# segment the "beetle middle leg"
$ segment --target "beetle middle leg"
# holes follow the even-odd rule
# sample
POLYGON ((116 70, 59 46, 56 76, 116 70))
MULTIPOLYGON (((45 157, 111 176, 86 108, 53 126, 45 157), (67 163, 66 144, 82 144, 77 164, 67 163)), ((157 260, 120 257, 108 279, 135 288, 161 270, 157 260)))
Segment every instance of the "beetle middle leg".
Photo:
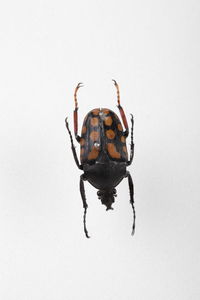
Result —
POLYGON ((70 138, 71 144, 71 148, 73 153, 74 159, 78 168, 82 170, 83 170, 83 167, 79 162, 76 151, 73 141, 72 135, 70 129, 69 130, 69 125, 67 119, 67 118, 65 119, 66 127, 67 128, 70 138))
POLYGON ((121 117, 125 128, 126 129, 124 133, 124 136, 127 137, 128 137, 129 131, 128 123, 126 117, 125 113, 120 103, 120 94, 119 87, 116 81, 114 79, 113 81, 115 86, 117 90, 117 98, 118 106, 117 106, 120 112, 121 117))
POLYGON ((84 211, 83 221, 84 225, 84 231, 87 238, 90 238, 88 234, 88 232, 86 226, 86 214, 88 206, 86 200, 85 190, 84 187, 84 182, 82 181, 86 180, 84 176, 84 175, 83 173, 80 177, 80 191, 82 199, 84 211))
POLYGON ((134 203, 134 185, 132 179, 132 178, 129 172, 127 170, 126 177, 128 177, 128 181, 130 194, 130 201, 133 211, 133 220, 132 231, 132 235, 134 235, 135 229, 135 221, 136 217, 134 203))
POLYGON ((80 142, 80 138, 81 139, 79 135, 78 134, 78 109, 77 94, 78 89, 83 86, 82 83, 79 83, 76 88, 74 94, 75 109, 74 110, 74 133, 77 141, 80 142))

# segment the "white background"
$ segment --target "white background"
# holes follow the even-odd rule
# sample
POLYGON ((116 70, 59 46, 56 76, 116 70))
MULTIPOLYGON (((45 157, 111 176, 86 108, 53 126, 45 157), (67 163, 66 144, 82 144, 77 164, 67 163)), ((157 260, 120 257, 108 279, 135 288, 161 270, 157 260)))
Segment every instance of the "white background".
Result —
POLYGON ((0 136, 1 140, 0 161, 0 300, 65 300, 94 299, 101 300, 200 299, 199 185, 199 152, 200 40, 200 4, 199 0, 147 1, 60 1, 8 1, 2 3, 0 11, 0 86, 0 136), (132 215, 127 180, 123 181, 118 188, 118 195, 113 211, 106 212, 96 195, 96 191, 86 182, 86 193, 89 205, 87 223, 91 239, 87 240, 83 234, 82 217, 83 211, 79 188, 79 177, 81 173, 76 167, 73 159, 68 135, 65 128, 64 120, 67 115, 72 129, 73 94, 77 82, 82 81, 86 86, 79 91, 79 127, 87 111, 96 107, 107 107, 117 112, 116 91, 112 82, 113 77, 120 84, 122 104, 129 120, 131 111, 135 119, 135 157, 133 165, 129 168, 135 184, 136 234, 131 238, 132 215))

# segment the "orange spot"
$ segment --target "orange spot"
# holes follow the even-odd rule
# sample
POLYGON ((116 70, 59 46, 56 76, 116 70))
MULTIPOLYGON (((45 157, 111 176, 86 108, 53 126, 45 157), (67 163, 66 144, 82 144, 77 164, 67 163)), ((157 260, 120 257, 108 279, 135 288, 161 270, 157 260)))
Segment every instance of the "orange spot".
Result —
POLYGON ((123 146, 123 150, 126 154, 127 152, 127 147, 125 146, 123 146))
POLYGON ((98 126, 99 121, 98 118, 94 117, 95 118, 91 118, 90 122, 92 126, 98 126))
POLYGON ((104 119, 105 125, 110 126, 111 126, 111 125, 113 121, 111 117, 109 117, 111 116, 105 117, 105 121, 104 119))
POLYGON ((119 152, 117 152, 115 145, 111 143, 108 143, 107 146, 109 154, 112 158, 118 158, 118 160, 121 156, 119 152))
POLYGON ((82 129, 82 134, 85 134, 87 129, 86 126, 83 126, 82 129))
POLYGON ((126 142, 126 140, 124 136, 121 136, 121 142, 124 143, 126 142))
POLYGON ((82 138, 81 137, 80 144, 82 146, 85 144, 85 140, 82 138))
POLYGON ((110 110, 109 112, 109 109, 102 109, 102 111, 105 115, 109 114, 110 110))
POLYGON ((88 159, 91 160, 96 159, 97 158, 99 154, 99 150, 95 147, 93 147, 91 151, 88 155, 88 159))
POLYGON ((108 139, 113 139, 115 136, 115 132, 114 131, 110 129, 111 130, 107 130, 106 133, 106 135, 108 139))
POLYGON ((92 109, 92 113, 95 115, 98 115, 100 111, 100 109, 95 109, 93 111, 92 109))
POLYGON ((121 123, 118 123, 118 129, 119 131, 123 131, 123 129, 121 123))
POLYGON ((90 139, 94 141, 97 141, 99 137, 99 132, 95 131, 92 131, 90 134, 90 139))

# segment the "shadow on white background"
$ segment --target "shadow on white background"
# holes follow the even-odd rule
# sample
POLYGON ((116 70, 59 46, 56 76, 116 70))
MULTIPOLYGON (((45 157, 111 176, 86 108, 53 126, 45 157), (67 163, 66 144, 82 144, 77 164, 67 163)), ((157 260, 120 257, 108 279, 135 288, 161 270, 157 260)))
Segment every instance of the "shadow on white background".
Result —
POLYGON ((198 1, 110 1, 32 1, 6 1, 2 6, 0 21, 1 48, 0 65, 1 102, 0 121, 1 146, 0 151, 1 186, 0 211, 0 298, 4 300, 33 299, 41 300, 84 299, 114 300, 151 299, 200 299, 199 266, 199 162, 199 12, 200 6, 198 1), (83 81, 86 86, 79 91, 79 129, 86 113, 94 107, 107 107, 117 112, 116 91, 111 80, 113 78, 119 82, 121 93, 121 101, 130 123, 129 113, 133 113, 135 120, 134 140, 135 144, 135 157, 133 165, 129 169, 134 178, 135 190, 136 228, 135 236, 131 238, 132 211, 129 202, 128 182, 124 180, 117 189, 118 193, 113 211, 106 212, 97 197, 96 191, 86 182, 86 193, 89 206, 87 224, 91 239, 87 240, 84 235, 82 221, 83 210, 79 189, 79 177, 81 173, 76 167, 72 156, 70 142, 65 128, 64 119, 68 115, 71 129, 73 124, 73 92, 77 83, 83 81))

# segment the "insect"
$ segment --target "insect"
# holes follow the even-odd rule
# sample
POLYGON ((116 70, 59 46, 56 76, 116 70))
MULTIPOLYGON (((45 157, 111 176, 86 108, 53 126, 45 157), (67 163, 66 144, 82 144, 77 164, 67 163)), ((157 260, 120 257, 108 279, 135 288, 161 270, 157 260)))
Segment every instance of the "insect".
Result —
POLYGON ((130 193, 130 201, 133 212, 132 236, 135 231, 135 217, 136 219, 134 204, 134 187, 131 175, 126 169, 132 163, 134 155, 133 130, 134 122, 132 113, 131 116, 131 133, 130 158, 128 158, 126 139, 129 134, 129 129, 126 117, 123 109, 120 103, 120 96, 119 87, 116 81, 114 79, 113 81, 117 91, 117 97, 118 107, 125 129, 124 131, 119 118, 112 110, 105 108, 97 108, 90 111, 85 118, 82 127, 81 136, 78 135, 78 111, 77 92, 79 88, 83 86, 80 82, 76 88, 74 94, 75 107, 74 114, 74 131, 75 137, 80 146, 80 163, 77 155, 72 136, 67 119, 65 119, 66 127, 70 137, 71 147, 76 165, 83 173, 80 177, 80 192, 83 204, 84 212, 83 218, 84 230, 86 237, 89 238, 88 231, 86 225, 86 214, 88 206, 84 186, 84 181, 87 181, 98 190, 97 195, 103 205, 105 205, 107 210, 113 209, 112 206, 117 195, 116 191, 116 187, 124 178, 128 178, 129 189, 130 193))

